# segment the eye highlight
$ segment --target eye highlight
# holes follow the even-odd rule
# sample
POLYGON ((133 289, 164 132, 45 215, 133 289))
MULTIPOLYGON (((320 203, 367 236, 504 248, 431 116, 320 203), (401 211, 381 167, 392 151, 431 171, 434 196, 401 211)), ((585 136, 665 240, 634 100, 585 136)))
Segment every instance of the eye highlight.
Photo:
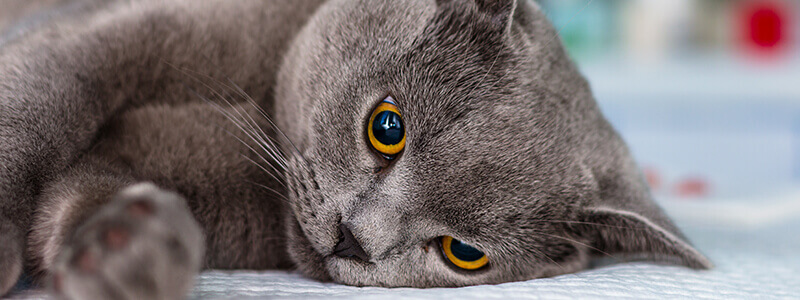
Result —
POLYGON ((467 270, 476 270, 481 268, 488 264, 488 257, 482 252, 473 247, 466 244, 449 236, 444 236, 440 238, 441 247, 444 254, 445 258, 459 268, 467 270))
POLYGON ((368 136, 370 144, 375 150, 391 159, 403 150, 406 142, 405 130, 402 117, 393 98, 387 97, 374 109, 367 125, 368 136))

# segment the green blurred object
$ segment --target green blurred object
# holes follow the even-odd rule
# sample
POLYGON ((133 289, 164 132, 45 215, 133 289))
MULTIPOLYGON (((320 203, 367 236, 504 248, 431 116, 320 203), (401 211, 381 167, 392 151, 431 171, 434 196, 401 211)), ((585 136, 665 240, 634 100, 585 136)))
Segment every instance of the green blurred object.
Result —
POLYGON ((541 0, 540 3, 548 16, 553 22, 570 54, 577 60, 586 60, 605 55, 616 47, 619 41, 619 28, 618 17, 622 0, 541 0))

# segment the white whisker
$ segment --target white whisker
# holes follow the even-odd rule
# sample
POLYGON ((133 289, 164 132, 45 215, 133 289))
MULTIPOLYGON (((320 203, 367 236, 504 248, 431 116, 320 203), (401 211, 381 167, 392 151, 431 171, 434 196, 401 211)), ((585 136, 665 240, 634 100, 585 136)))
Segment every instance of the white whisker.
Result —
MULTIPOLYGON (((263 150, 277 163, 285 170, 287 167, 285 158, 275 149, 274 143, 266 143, 265 138, 270 139, 268 135, 264 134, 262 129, 261 131, 265 137, 260 136, 252 124, 247 121, 239 110, 221 94, 215 89, 208 84, 200 80, 186 71, 172 66, 204 86, 226 103, 240 116, 240 119, 235 118, 233 114, 226 112, 225 109, 196 92, 194 93, 199 97, 216 108, 218 112, 222 113, 227 118, 252 140, 263 150), (246 130, 244 122, 250 128, 250 131, 246 130), (269 149, 264 146, 270 146, 269 149)), ((207 75, 199 74, 198 75, 216 82, 221 85, 224 85, 207 75)), ((267 162, 267 163, 274 168, 271 163, 267 162)), ((255 127, 260 128, 256 123, 255 127)), ((252 151, 256 152, 256 151, 251 148, 252 151)))
POLYGON ((289 145, 294 151, 300 159, 302 159, 308 166, 308 162, 296 146, 282 130, 276 125, 265 111, 257 105, 253 99, 243 90, 237 85, 228 78, 229 83, 238 91, 240 95, 250 102, 250 104, 256 108, 263 118, 267 120, 275 131, 280 134, 289 145))
MULTIPOLYGON (((269 166, 274 170, 275 174, 282 177, 284 181, 285 179, 283 173, 278 170, 272 163, 266 159, 247 143, 234 134, 230 132, 220 125, 216 125, 224 131, 237 140, 250 150, 269 166)), ((216 110, 224 116, 235 125, 243 132, 248 135, 250 134, 236 122, 231 116, 215 103, 212 102, 205 97, 201 95, 197 94, 197 96, 206 101, 216 110)), ((277 177, 270 172, 266 172, 269 174, 275 179, 280 181, 277 177)), ((255 143, 260 144, 256 140, 255 143)))
POLYGON ((539 231, 535 231, 538 233, 536 234, 540 234, 564 240, 578 244, 597 251, 605 255, 610 257, 615 258, 615 256, 597 248, 582 242, 576 240, 561 236, 550 234, 543 232, 539 231))
POLYGON ((251 181, 245 181, 247 182, 255 185, 273 193, 277 196, 281 198, 277 198, 283 201, 288 204, 290 204, 290 200, 283 194, 277 191, 276 190, 262 184, 251 181))

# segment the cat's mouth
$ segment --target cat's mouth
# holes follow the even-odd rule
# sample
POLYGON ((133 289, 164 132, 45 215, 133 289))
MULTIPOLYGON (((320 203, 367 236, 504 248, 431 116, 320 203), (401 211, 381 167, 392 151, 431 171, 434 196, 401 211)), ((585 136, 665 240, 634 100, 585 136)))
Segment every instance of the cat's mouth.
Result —
MULTIPOLYGON (((292 219, 289 223, 289 253, 298 270, 306 276, 321 281, 338 281, 333 277, 339 277, 331 274, 331 270, 341 269, 360 270, 364 272, 368 272, 375 266, 374 263, 354 257, 344 257, 336 254, 333 247, 325 247, 325 253, 322 253, 315 248, 311 238, 304 230, 296 215, 290 214, 292 219)), ((334 240, 334 244, 342 239, 338 237, 334 240)))
POLYGON ((289 228, 288 233, 289 240, 288 245, 288 252, 298 271, 311 278, 322 281, 332 281, 332 279, 326 268, 325 269, 327 257, 316 250, 313 246, 309 238, 304 231, 296 216, 290 213, 291 219, 288 223, 289 228))

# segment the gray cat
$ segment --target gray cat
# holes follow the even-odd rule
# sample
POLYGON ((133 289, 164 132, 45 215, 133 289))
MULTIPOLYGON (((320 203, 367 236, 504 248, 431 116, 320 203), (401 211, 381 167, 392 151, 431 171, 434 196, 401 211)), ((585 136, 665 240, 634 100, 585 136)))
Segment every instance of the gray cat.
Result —
POLYGON ((49 284, 56 294, 75 299, 175 299, 185 295, 199 269, 295 269, 312 278, 353 285, 427 287, 497 283, 557 275, 585 269, 596 255, 672 262, 694 268, 710 268, 710 262, 691 246, 653 201, 623 141, 601 115, 586 82, 564 52, 554 30, 535 3, 522 0, 440 0, 84 1, 76 0, 29 2, 3 1, 0 46, 0 295, 9 291, 23 271, 49 284))

